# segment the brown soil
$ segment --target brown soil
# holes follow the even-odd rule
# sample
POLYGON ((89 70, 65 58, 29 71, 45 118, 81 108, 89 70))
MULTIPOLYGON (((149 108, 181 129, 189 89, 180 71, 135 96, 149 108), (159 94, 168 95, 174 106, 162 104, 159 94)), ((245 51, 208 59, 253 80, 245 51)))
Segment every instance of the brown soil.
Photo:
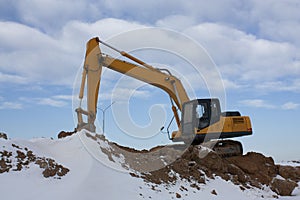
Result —
POLYGON ((280 166, 279 164, 278 169, 278 171, 279 175, 286 179, 290 179, 295 181, 298 182, 300 181, 300 166, 296 167, 288 166, 280 166))
POLYGON ((59 177, 66 175, 69 171, 69 169, 61 165, 56 163, 53 159, 47 158, 40 158, 35 161, 35 164, 39 165, 39 167, 43 169, 43 176, 46 178, 51 177, 55 177, 57 175, 59 177))
POLYGON ((0 152, 0 173, 8 172, 12 170, 13 171, 20 171, 28 169, 30 164, 32 163, 37 165, 41 168, 43 169, 42 173, 45 178, 53 177, 54 178, 59 178, 65 175, 69 172, 69 169, 57 163, 52 159, 44 157, 39 157, 35 155, 32 151, 25 147, 24 148, 19 146, 15 144, 11 144, 14 150, 10 152, 5 150, 1 151, 0 152))
POLYGON ((181 148, 174 146, 162 146, 154 148, 150 150, 145 150, 139 151, 131 148, 123 147, 107 141, 104 136, 99 135, 93 136, 87 133, 87 136, 97 141, 99 139, 108 143, 110 148, 100 148, 107 155, 110 160, 114 161, 113 156, 118 157, 123 156, 125 160, 124 167, 134 169, 135 173, 129 173, 134 177, 143 178, 145 182, 156 184, 172 185, 181 180, 185 180, 189 182, 191 187, 198 189, 206 182, 207 178, 214 179, 217 175, 223 179, 232 181, 235 185, 240 185, 241 190, 249 189, 253 187, 261 188, 265 185, 270 187, 273 191, 279 195, 290 195, 300 180, 300 167, 296 167, 275 165, 274 161, 271 157, 267 157, 262 154, 254 152, 250 152, 245 155, 226 158, 221 157, 212 151, 207 153, 205 157, 202 156, 204 149, 200 146, 194 146, 188 147, 183 153, 181 148))
POLYGON ((76 133, 77 131, 75 127, 74 131, 69 132, 63 131, 61 131, 58 135, 58 139, 64 138, 72 135, 76 133))
POLYGON ((199 159, 199 148, 195 147, 190 147, 182 156, 182 157, 170 165, 156 171, 143 175, 142 177, 151 182, 158 183, 167 183, 177 181, 173 176, 168 176, 173 170, 179 175, 179 179, 184 179, 192 182, 205 183, 205 176, 212 178, 219 176, 226 180, 230 180, 235 184, 243 186, 243 188, 249 188, 254 187, 261 188, 265 185, 269 186, 276 193, 285 196, 290 195, 296 186, 299 179, 300 168, 298 167, 283 166, 275 165, 273 159, 270 157, 266 157, 260 153, 250 152, 245 155, 227 158, 222 158, 213 152, 208 153, 204 158, 199 159), (277 175, 282 175, 283 178, 277 178, 277 175))
POLYGON ((8 139, 7 134, 0 132, 0 138, 6 139, 7 140, 8 139))

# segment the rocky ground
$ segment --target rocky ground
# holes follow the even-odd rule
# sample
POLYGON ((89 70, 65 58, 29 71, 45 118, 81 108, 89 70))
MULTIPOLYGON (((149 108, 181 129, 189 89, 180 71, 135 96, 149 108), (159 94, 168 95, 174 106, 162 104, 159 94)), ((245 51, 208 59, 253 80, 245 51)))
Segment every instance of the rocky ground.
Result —
MULTIPOLYGON (((42 169, 42 173, 45 178, 53 177, 54 178, 60 178, 65 175, 69 172, 69 169, 57 163, 54 159, 50 158, 37 156, 34 152, 26 147, 22 147, 12 143, 11 147, 1 147, 3 148, 0 152, 0 174, 12 171, 21 171, 27 169, 32 165, 36 165, 40 167, 42 169), (10 149, 10 151, 9 151, 5 149, 10 149)), ((7 139, 7 135, 1 132, 0 137, 4 139, 7 139)))

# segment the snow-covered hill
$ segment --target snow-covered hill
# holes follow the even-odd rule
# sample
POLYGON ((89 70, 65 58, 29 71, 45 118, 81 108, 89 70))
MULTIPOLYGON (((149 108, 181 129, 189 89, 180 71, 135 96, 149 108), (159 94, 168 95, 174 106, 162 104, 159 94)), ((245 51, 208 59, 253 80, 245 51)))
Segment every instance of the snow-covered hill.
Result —
MULTIPOLYGON (((0 138, 0 152, 6 152, 7 156, 2 156, 2 160, 6 159, 6 163, 11 166, 9 170, 0 174, 0 185, 1 199, 22 199, 26 200, 39 199, 47 200, 60 199, 69 200, 94 199, 223 199, 239 200, 244 199, 274 199, 274 198, 295 200, 300 198, 300 190, 299 186, 292 192, 293 196, 287 197, 283 197, 279 196, 267 187, 261 189, 255 188, 243 189, 238 185, 233 184, 230 180, 226 181, 219 177, 212 179, 205 176, 205 183, 192 187, 190 182, 184 179, 178 178, 176 182, 171 184, 164 183, 160 184, 155 184, 145 180, 137 171, 131 168, 131 165, 125 162, 124 157, 121 152, 115 153, 112 145, 99 137, 81 132, 59 140, 45 138, 28 140, 16 139, 11 139, 7 140, 0 138), (46 168, 41 167, 36 160, 41 160, 48 161, 45 165, 49 166, 49 160, 52 160, 58 170, 66 169, 64 175, 57 173, 46 178, 44 172, 46 168), (23 162, 23 166, 18 170, 18 162, 23 162), (17 157, 20 155, 26 155, 22 159, 17 157), (27 156, 28 155, 35 155, 35 159, 27 156)), ((180 176, 178 173, 174 176, 180 176)))

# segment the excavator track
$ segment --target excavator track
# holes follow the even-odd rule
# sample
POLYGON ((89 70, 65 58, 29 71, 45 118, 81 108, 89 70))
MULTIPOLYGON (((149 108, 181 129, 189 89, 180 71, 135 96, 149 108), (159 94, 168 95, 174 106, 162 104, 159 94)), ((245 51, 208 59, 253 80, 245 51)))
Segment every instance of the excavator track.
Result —
MULTIPOLYGON (((243 147, 241 143, 241 142, 233 140, 214 140, 216 141, 211 141, 199 143, 192 143, 191 147, 192 146, 201 146, 210 149, 223 158, 237 156, 242 156, 243 154, 243 147)), ((168 147, 173 147, 174 149, 181 150, 185 150, 189 145, 190 144, 185 141, 185 143, 183 144, 171 145, 168 147)))
POLYGON ((182 146, 184 146, 190 144, 193 146, 202 146, 208 148, 212 150, 216 153, 221 157, 223 158, 228 157, 239 156, 243 155, 243 147, 241 142, 233 140, 225 140, 221 139, 217 140, 211 140, 207 142, 196 140, 194 139, 193 141, 192 137, 188 138, 189 137, 182 137, 179 139, 175 141, 183 141, 185 145, 182 146))
POLYGON ((243 149, 242 145, 239 141, 229 140, 219 140, 221 141, 217 141, 217 142, 212 149, 212 150, 216 152, 219 156, 224 157, 240 156, 243 155, 243 149))
POLYGON ((221 157, 223 158, 228 157, 239 156, 243 155, 243 149, 242 145, 239 141, 229 140, 219 140, 215 141, 211 141, 202 143, 199 145, 210 149, 216 153, 221 157))

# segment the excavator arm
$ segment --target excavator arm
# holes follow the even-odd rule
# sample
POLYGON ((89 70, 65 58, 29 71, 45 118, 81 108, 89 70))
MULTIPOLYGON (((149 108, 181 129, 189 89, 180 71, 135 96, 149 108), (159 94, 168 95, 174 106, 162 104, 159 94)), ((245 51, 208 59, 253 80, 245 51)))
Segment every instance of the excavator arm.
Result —
POLYGON ((78 118, 78 122, 77 131, 84 128, 94 132, 95 131, 95 127, 94 123, 97 111, 97 105, 98 95, 101 79, 102 66, 110 69, 155 86, 165 91, 170 97, 171 101, 175 102, 176 108, 172 103, 172 108, 179 130, 180 128, 180 120, 176 109, 182 110, 182 105, 190 100, 180 80, 174 76, 166 69, 158 69, 153 67, 134 57, 123 51, 118 50, 99 40, 99 38, 92 38, 87 44, 84 64, 83 68, 82 79, 79 96, 81 102, 84 96, 85 83, 87 86, 87 110, 82 109, 81 105, 76 110, 78 118), (132 60, 138 64, 135 64, 114 58, 101 53, 99 42, 117 51, 122 55, 132 60), (83 115, 87 115, 87 122, 83 122, 83 115))

